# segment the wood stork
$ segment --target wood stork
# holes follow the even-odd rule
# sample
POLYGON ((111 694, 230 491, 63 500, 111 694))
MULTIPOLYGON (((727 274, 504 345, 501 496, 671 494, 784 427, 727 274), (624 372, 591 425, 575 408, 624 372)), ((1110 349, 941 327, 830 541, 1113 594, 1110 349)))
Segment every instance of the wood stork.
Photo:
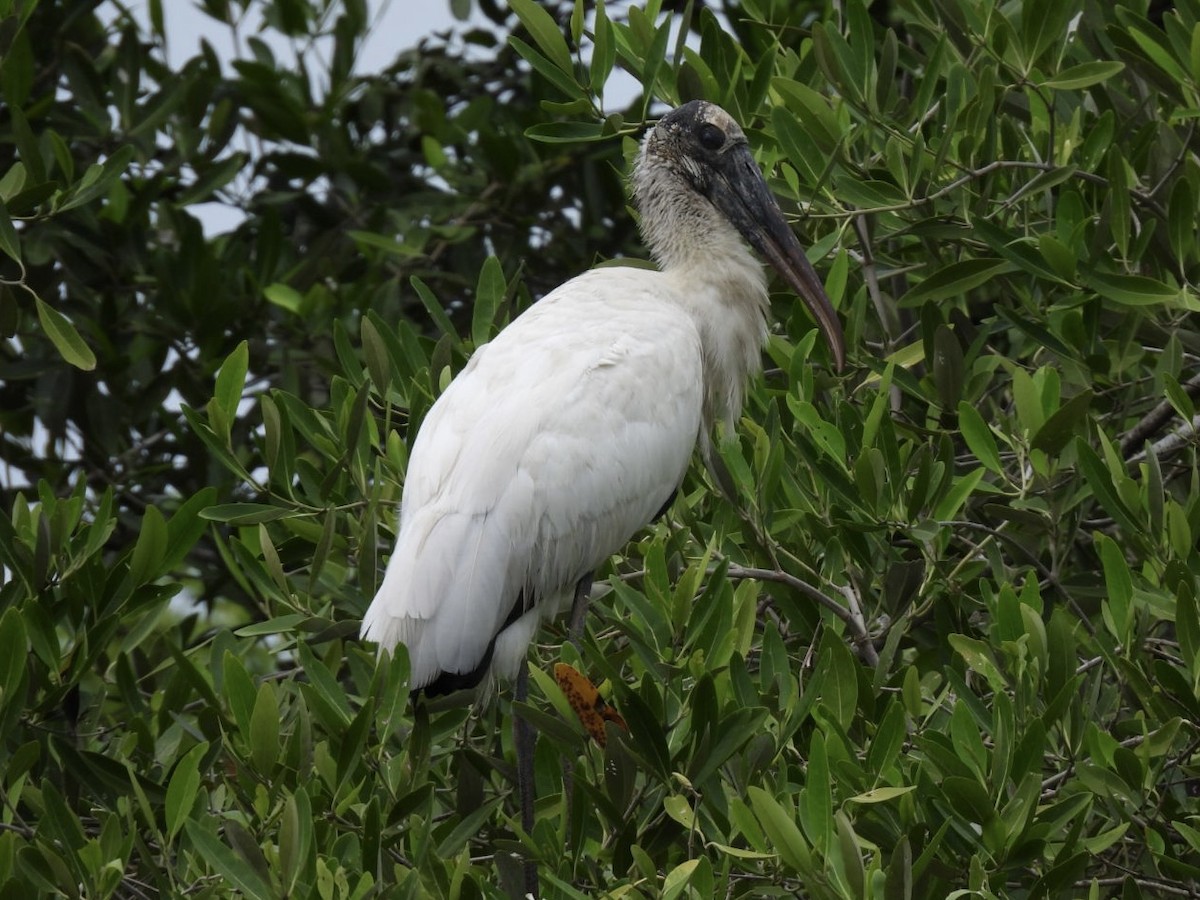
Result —
POLYGON ((439 694, 518 674, 540 622, 564 612, 581 582, 669 503, 685 474, 693 449, 720 419, 731 427, 740 413, 747 380, 759 370, 767 330, 768 296, 764 272, 745 242, 763 255, 807 304, 829 345, 837 369, 845 362, 842 329, 822 286, 776 204, 737 123, 717 105, 694 100, 665 115, 646 137, 631 179, 642 232, 660 271, 610 266, 575 277, 538 301, 477 352, 430 409, 411 449, 395 550, 362 625, 362 636, 386 648, 407 645, 413 690, 439 694))

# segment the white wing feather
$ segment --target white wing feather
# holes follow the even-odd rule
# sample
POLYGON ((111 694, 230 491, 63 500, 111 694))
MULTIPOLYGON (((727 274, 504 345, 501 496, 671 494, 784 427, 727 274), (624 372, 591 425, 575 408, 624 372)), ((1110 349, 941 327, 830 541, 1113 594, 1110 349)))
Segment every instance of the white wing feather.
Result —
POLYGON ((480 664, 523 591, 538 607, 508 628, 497 643, 491 670, 501 676, 513 675, 541 618, 558 613, 579 579, 617 550, 660 509, 680 483, 699 433, 703 398, 703 366, 700 337, 680 298, 670 299, 671 280, 647 270, 610 268, 584 274, 550 293, 479 351, 429 411, 412 448, 401 508, 399 534, 383 582, 364 619, 363 636, 389 648, 403 642, 409 649, 412 687, 422 687, 443 672, 470 672, 480 664))

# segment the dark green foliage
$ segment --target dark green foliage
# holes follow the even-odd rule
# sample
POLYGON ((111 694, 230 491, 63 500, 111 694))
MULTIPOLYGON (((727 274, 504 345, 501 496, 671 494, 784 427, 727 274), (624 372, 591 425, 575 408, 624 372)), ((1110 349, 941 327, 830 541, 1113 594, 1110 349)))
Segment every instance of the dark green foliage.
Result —
MULTIPOLYGON (((0 896, 519 896, 521 854, 537 859, 546 896, 1064 897, 1184 896, 1200 878, 1200 481, 1195 442, 1200 180, 1200 4, 926 1, 814 4, 767 0, 715 6, 480 4, 503 31, 402 50, 388 73, 359 75, 351 64, 369 21, 361 2, 261 2, 267 27, 303 46, 319 32, 330 50, 289 70, 255 37, 233 66, 206 49, 176 71, 163 60, 170 5, 150 2, 151 31, 64 0, 0 3, 0 330, 0 436, 5 511, 0 536, 0 896), (550 287, 597 262, 636 250, 620 176, 654 107, 702 95, 738 116, 848 326, 850 371, 834 376, 801 304, 779 293, 767 364, 737 434, 722 434, 714 473, 695 465, 670 513, 611 561, 579 649, 544 631, 527 704, 410 706, 404 655, 378 661, 354 636, 391 542, 410 436, 469 351, 550 287), (559 658, 608 684, 629 733, 610 726, 607 748, 591 745, 548 673, 559 658), (537 826, 522 835, 513 790, 512 716, 536 725, 537 826), (216 201, 239 214, 232 231, 208 235, 196 205, 216 201), (645 88, 622 110, 611 97, 618 68, 645 88)), ((204 2, 213 17, 242 16, 241 4, 204 2)))

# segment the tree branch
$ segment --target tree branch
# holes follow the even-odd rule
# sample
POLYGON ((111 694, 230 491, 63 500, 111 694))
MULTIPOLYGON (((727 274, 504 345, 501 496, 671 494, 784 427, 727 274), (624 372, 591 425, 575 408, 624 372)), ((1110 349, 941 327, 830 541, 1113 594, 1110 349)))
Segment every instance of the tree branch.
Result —
MULTIPOLYGON (((1136 457, 1131 456, 1144 442, 1150 436, 1159 430, 1177 414, 1174 407, 1169 401, 1165 400, 1159 403, 1120 439, 1120 449, 1123 456, 1131 463, 1144 458, 1144 451, 1136 457)), ((1194 398, 1200 394, 1200 374, 1196 374, 1180 386, 1188 396, 1194 398)))
POLYGON ((736 580, 749 579, 772 582, 786 585, 830 611, 850 629, 859 654, 868 665, 878 666, 879 657, 866 627, 864 618, 857 598, 849 588, 842 591, 847 600, 848 608, 801 579, 782 570, 746 567, 730 563, 726 571, 729 578, 736 580))

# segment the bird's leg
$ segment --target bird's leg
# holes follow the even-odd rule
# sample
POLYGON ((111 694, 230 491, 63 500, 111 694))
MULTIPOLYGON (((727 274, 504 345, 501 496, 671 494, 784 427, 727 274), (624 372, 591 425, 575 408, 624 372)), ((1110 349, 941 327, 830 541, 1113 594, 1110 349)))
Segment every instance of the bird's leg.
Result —
POLYGON ((575 645, 578 650, 582 649, 580 645, 585 625, 585 620, 592 583, 593 572, 587 572, 577 584, 572 603, 569 620, 569 640, 575 645))
MULTIPOLYGON (((518 714, 514 714, 514 739, 517 762, 517 780, 521 809, 521 822, 523 831, 531 837, 535 825, 534 756, 534 737, 532 726, 518 714)), ((540 896, 539 881, 536 861, 527 857, 523 864, 526 895, 536 898, 540 896)), ((528 695, 528 660, 522 662, 515 686, 514 697, 517 702, 525 702, 528 695)))
MULTIPOLYGON (((568 639, 582 655, 581 644, 592 581, 593 573, 588 571, 577 583, 571 607, 568 623, 568 639)), ((571 821, 571 808, 573 793, 574 760, 564 757, 562 761, 563 787, 567 813, 567 820, 571 821)))

